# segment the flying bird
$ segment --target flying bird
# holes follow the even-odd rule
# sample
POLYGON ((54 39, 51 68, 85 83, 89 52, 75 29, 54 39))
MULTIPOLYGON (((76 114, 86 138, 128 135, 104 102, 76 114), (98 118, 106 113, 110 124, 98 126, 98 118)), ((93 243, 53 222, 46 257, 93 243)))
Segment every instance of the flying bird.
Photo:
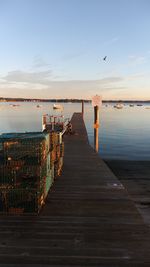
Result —
POLYGON ((106 60, 107 56, 106 55, 103 59, 105 62, 106 60))

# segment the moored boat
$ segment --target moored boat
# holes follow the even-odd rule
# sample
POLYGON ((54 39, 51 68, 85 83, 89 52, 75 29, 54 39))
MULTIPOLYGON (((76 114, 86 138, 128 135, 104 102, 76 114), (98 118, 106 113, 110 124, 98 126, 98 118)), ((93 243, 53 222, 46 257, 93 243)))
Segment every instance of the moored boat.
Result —
POLYGON ((114 106, 114 108, 121 109, 123 108, 123 104, 121 103, 116 103, 114 106))
POLYGON ((39 108, 43 106, 38 104, 36 107, 39 108))
POLYGON ((63 110, 63 106, 58 104, 54 104, 53 107, 53 109, 56 109, 63 110))

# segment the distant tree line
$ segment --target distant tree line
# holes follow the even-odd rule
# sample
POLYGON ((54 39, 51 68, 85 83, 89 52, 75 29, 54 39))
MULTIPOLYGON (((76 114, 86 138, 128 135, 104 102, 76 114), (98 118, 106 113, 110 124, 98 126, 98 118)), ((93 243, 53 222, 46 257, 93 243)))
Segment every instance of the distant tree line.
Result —
MULTIPOLYGON (((6 102, 16 102, 14 101, 19 102, 48 102, 57 103, 55 102, 60 103, 81 103, 83 100, 85 103, 89 103, 93 100, 81 99, 66 99, 68 98, 62 99, 42 99, 32 98, 34 99, 28 98, 14 98, 0 97, 0 101, 3 102, 3 101, 6 102)), ((114 103, 118 102, 125 103, 150 103, 150 100, 104 100, 101 102, 106 103, 114 103)))
POLYGON ((62 103, 62 102, 65 103, 70 102, 75 103, 79 103, 83 101, 84 100, 84 102, 91 102, 91 100, 80 99, 39 99, 35 98, 37 99, 33 98, 34 99, 28 98, 6 98, 0 97, 0 101, 5 101, 10 102, 14 101, 19 102, 27 102, 25 101, 32 102, 34 101, 39 102, 52 102, 57 103, 55 102, 62 103))

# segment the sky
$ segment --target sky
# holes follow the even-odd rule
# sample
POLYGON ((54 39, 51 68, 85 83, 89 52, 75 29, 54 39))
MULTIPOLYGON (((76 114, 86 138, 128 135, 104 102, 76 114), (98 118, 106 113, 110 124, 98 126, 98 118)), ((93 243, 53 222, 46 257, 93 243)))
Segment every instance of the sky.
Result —
POLYGON ((55 98, 78 98, 91 99, 92 96, 97 94, 102 96, 104 100, 113 99, 150 100, 150 4, 150 0, 0 0, 0 97, 55 98), (107 56, 105 61, 102 59, 107 56))

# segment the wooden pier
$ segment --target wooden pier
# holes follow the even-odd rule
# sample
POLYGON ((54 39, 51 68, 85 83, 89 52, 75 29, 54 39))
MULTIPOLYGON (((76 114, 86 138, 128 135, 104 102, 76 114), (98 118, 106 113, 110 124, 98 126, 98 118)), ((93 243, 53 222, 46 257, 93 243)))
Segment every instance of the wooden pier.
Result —
POLYGON ((72 118, 72 124, 76 134, 65 136, 65 151, 64 166, 62 176, 57 178, 49 194, 46 204, 39 216, 0 216, 0 267, 47 267, 51 266, 58 267, 62 266, 67 267, 125 267, 141 267, 150 266, 150 234, 149 227, 145 225, 141 217, 133 203, 130 199, 126 190, 95 151, 89 145, 85 126, 83 121, 82 114, 76 112, 72 118))

